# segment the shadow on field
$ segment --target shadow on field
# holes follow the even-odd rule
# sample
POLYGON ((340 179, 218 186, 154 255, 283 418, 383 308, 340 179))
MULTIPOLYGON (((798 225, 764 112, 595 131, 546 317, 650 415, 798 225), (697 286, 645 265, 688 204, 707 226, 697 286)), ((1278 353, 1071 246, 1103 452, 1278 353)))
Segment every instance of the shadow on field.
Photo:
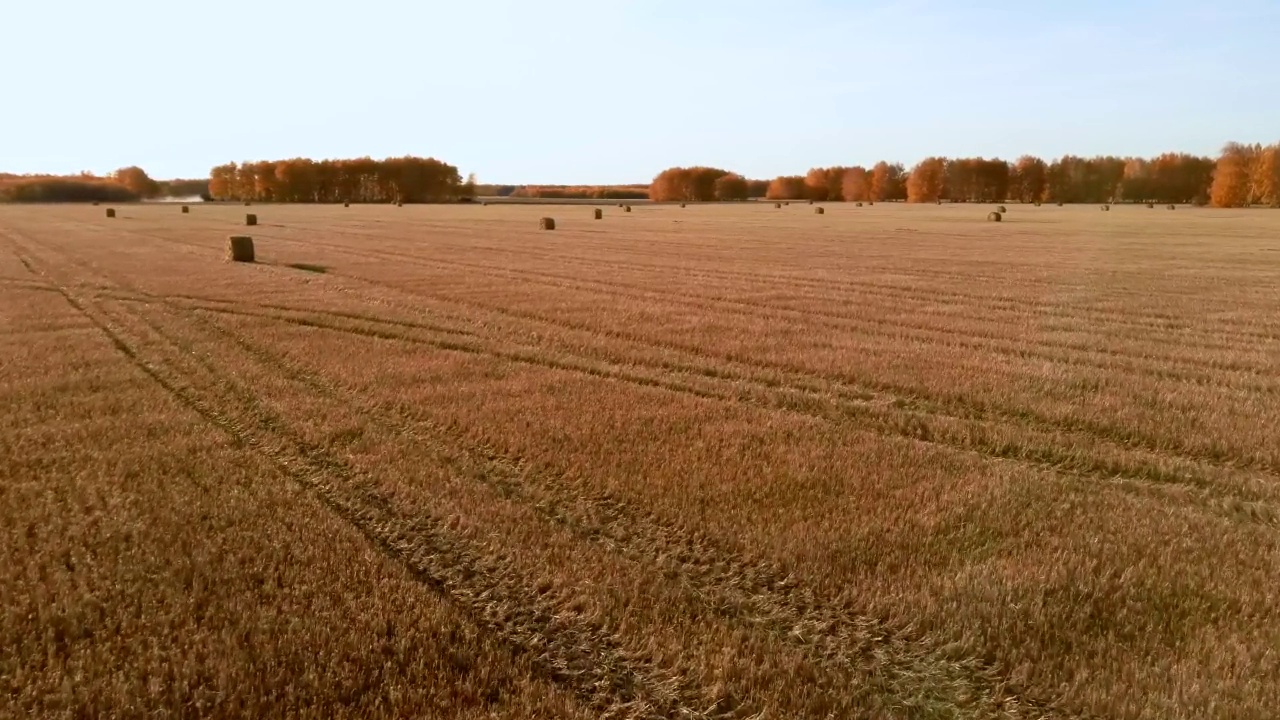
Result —
POLYGON ((295 269, 313 273, 324 274, 328 272, 329 268, 326 266, 316 264, 302 263, 290 263, 285 266, 295 269))

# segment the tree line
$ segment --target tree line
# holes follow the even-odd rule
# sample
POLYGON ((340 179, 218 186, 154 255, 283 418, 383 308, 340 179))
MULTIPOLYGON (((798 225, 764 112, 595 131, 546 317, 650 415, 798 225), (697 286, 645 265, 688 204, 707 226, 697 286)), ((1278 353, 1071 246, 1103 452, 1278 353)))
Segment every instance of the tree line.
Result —
POLYGON ((858 166, 838 166, 810 169, 806 175, 780 176, 769 181, 749 180, 727 170, 700 166, 668 168, 657 175, 649 187, 649 197, 656 201, 728 201, 755 198, 822 201, 993 202, 1001 201, 1083 203, 1137 202, 1210 204, 1220 207, 1240 207, 1262 204, 1280 208, 1280 145, 1263 146, 1229 143, 1217 160, 1183 153, 1166 153, 1153 158, 1102 156, 1087 158, 1068 155, 1050 162, 1028 155, 1011 162, 1000 159, 930 157, 908 171, 901 165, 882 161, 869 168, 858 166))
POLYGON ((456 167, 435 159, 406 156, 381 160, 366 158, 316 161, 304 158, 270 161, 231 163, 213 168, 210 173, 209 192, 213 200, 310 203, 354 202, 358 203, 423 202, 447 202, 474 196, 475 187, 474 178, 463 181, 456 167))
POLYGON ((70 176, 0 174, 0 201, 19 202, 126 202, 165 197, 180 197, 207 196, 208 182, 204 180, 179 180, 155 181, 140 168, 134 166, 120 169, 107 176, 99 176, 86 172, 70 176))

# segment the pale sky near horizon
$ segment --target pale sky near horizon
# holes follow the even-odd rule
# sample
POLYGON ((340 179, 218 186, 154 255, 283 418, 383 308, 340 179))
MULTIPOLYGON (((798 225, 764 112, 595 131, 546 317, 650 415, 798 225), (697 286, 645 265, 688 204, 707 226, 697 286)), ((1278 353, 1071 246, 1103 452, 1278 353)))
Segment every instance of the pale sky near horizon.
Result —
POLYGON ((968 156, 1154 155, 1168 150, 1215 154, 1225 141, 1280 142, 1280 0, 1244 0, 1228 3, 1123 0, 1062 2, 918 0, 769 2, 706 0, 475 2, 233 0, 193 3, 152 0, 0 0, 0 44, 7 61, 0 114, 0 172, 104 172, 136 163, 155 178, 205 177, 212 165, 242 160, 417 155, 438 157, 485 182, 590 184, 646 182, 669 165, 712 165, 760 178, 803 173, 810 167, 897 161, 909 166, 927 155, 968 156))

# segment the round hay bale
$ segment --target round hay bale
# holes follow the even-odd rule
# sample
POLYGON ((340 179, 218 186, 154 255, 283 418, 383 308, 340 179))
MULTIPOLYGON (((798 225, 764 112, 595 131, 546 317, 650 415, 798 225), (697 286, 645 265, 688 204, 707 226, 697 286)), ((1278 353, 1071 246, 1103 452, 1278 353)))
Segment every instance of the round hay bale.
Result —
POLYGON ((998 212, 990 212, 987 216, 987 220, 991 222, 1002 222, 1002 213, 998 212))
POLYGON ((996 208, 996 212, 1003 214, 1007 213, 1007 209, 1005 206, 1001 205, 996 208))
POLYGON ((781 209, 783 203, 775 202, 775 206, 774 204, 775 209, 781 209))
POLYGON ((1063 207, 1064 205, 1064 203, 1060 201, 1058 202, 1057 203, 1057 207, 1063 207))
POLYGON ((622 207, 624 212, 628 213, 632 212, 632 207, 629 205, 623 205, 622 207))
POLYGON ((104 215, 108 218, 116 218, 116 210, 112 208, 107 208, 104 215))
POLYGON ((255 262, 255 253, 253 241, 250 236, 229 236, 228 241, 228 259, 234 262, 255 262))
POLYGON ((944 202, 940 199, 936 200, 936 205, 937 205, 941 206, 943 203, 944 202))
POLYGON ((181 213, 184 214, 189 214, 190 210, 189 206, 185 205, 184 204, 181 208, 181 213))
POLYGON ((256 214, 246 214, 245 219, 245 226, 253 226, 257 225, 258 220, 256 214))
POLYGON ((1105 204, 1101 206, 1101 210, 1104 211, 1110 211, 1111 208, 1110 205, 1105 204))
POLYGON ((244 206, 250 206, 252 202, 248 201, 243 202, 244 206))
POLYGON ((857 202, 856 205, 856 207, 863 207, 863 202, 857 202))
POLYGON ((1154 207, 1154 204, 1152 203, 1146 203, 1146 208, 1151 209, 1155 208, 1154 207))
POLYGON ((686 208, 686 203, 682 202, 681 204, 680 202, 680 208, 682 208, 682 209, 686 208))
POLYGON ((790 203, 789 201, 787 202, 785 202, 784 205, 789 207, 790 203))
POLYGON ((601 220, 603 217, 603 210, 597 207, 594 211, 594 220, 601 220))
POLYGON ((397 202, 396 205, 398 207, 403 207, 404 203, 402 202, 397 202))
POLYGON ((554 218, 544 217, 540 219, 539 224, 540 229, 549 231, 551 230, 555 230, 556 226, 554 218))
POLYGON ((869 206, 874 206, 874 201, 868 201, 867 204, 869 206))
POLYGON ((1036 207, 1041 207, 1041 203, 1039 202, 1035 202, 1034 205, 1036 207))
POLYGON ((343 206, 344 208, 348 208, 350 207, 350 203, 348 202, 344 202, 343 206))
POLYGON ((95 206, 95 207, 100 205, 100 203, 99 201, 96 201, 92 202, 92 205, 95 206))
POLYGON ((617 206, 618 208, 622 208, 625 206, 624 203, 618 203, 617 206))
POLYGON ((809 205, 814 205, 814 200, 811 199, 807 201, 809 205))
POLYGON ((816 214, 820 215, 825 214, 825 208, 820 206, 818 206, 814 208, 815 215, 816 214))

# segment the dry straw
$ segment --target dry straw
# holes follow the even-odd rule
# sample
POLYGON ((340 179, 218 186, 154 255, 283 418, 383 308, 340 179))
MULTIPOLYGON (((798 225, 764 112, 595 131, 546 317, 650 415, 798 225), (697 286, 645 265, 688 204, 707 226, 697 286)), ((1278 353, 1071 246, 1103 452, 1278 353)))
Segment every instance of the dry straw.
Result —
POLYGON ((540 219, 539 225, 540 229, 545 230, 555 230, 556 226, 554 219, 549 217, 544 217, 540 219))
POLYGON ((254 262, 255 258, 255 252, 252 238, 248 236, 229 236, 228 241, 228 259, 235 262, 254 262))

